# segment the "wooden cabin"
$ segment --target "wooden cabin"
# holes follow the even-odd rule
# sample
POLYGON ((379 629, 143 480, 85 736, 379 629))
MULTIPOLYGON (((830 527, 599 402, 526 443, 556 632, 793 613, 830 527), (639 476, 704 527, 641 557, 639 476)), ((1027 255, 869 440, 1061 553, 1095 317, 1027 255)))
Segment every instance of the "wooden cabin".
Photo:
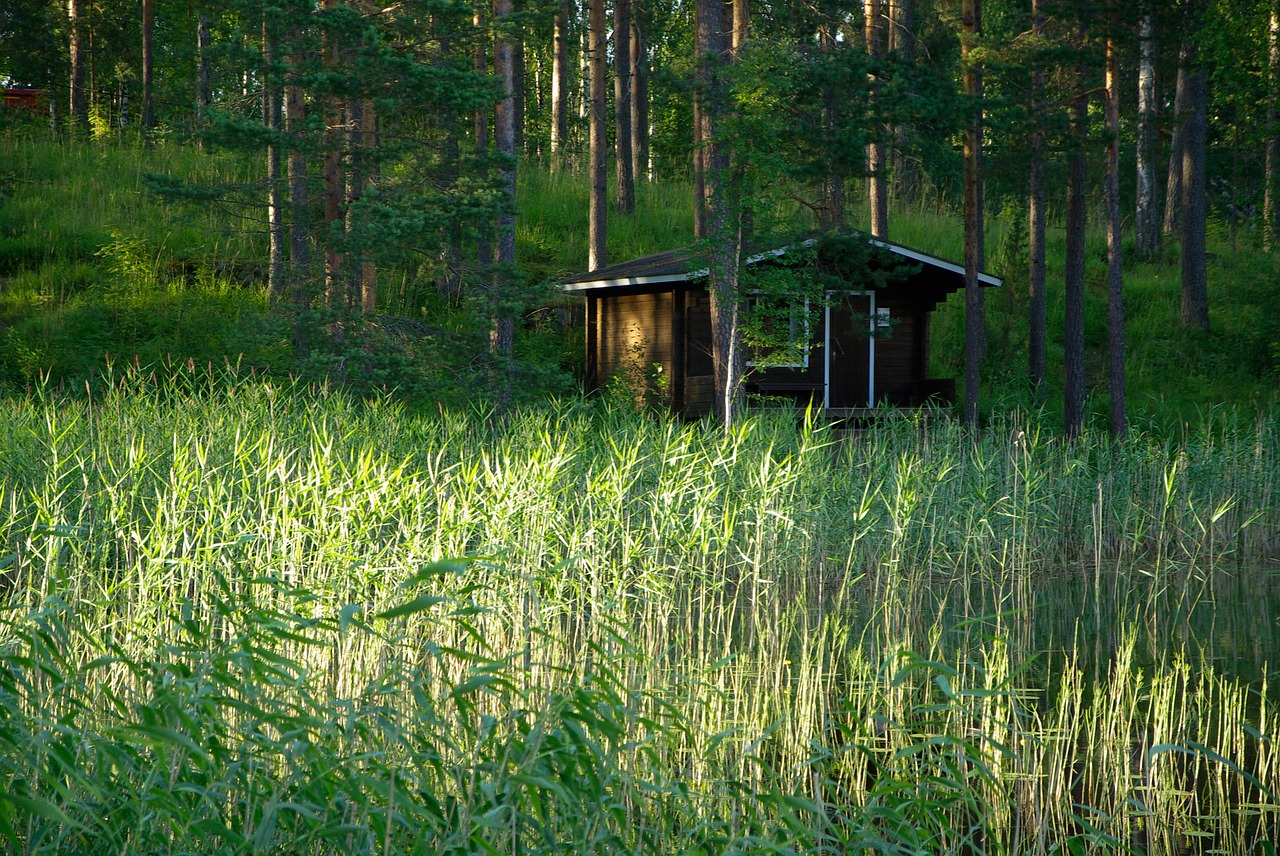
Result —
MULTIPOLYGON (((791 327, 806 341, 785 364, 752 365, 748 356, 747 393, 822 407, 835 415, 860 415, 879 407, 914 407, 930 401, 949 405, 954 398, 955 380, 929 377, 931 313, 952 293, 964 290, 963 267, 904 246, 859 235, 874 247, 900 257, 907 272, 875 288, 855 281, 828 291, 826 300, 794 307, 791 327)), ((661 396, 674 410, 695 417, 712 412, 714 393, 710 304, 705 263, 700 267, 693 248, 681 248, 614 265, 563 280, 564 291, 585 297, 587 383, 595 389, 620 376, 627 384, 661 385, 661 396)), ((744 265, 776 265, 797 247, 814 247, 816 238, 748 255, 744 265)), ((1000 286, 1000 279, 981 273, 982 286, 1000 286)))

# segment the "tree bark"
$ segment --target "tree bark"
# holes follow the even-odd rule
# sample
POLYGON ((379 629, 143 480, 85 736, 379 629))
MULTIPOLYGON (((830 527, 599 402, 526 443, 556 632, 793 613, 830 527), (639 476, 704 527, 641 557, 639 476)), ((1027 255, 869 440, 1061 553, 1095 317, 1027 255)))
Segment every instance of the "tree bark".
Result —
POLYGON ((1151 257, 1159 251, 1160 229, 1156 192, 1155 143, 1155 115, 1156 111, 1155 66, 1157 54, 1154 0, 1143 0, 1139 32, 1138 108, 1138 121, 1136 133, 1136 176, 1135 243, 1139 257, 1151 257))
POLYGON ((568 97, 567 75, 568 67, 568 35, 567 30, 571 7, 570 0, 562 0, 553 22, 553 53, 551 87, 550 167, 553 172, 558 171, 563 165, 563 150, 566 142, 568 97))
MULTIPOLYGON (((508 38, 511 51, 513 87, 511 93, 514 129, 514 151, 522 155, 525 151, 526 95, 526 64, 523 26, 517 23, 514 36, 508 38)), ((523 2, 516 0, 514 4, 508 7, 508 16, 514 11, 523 11, 523 2)), ((503 0, 495 0, 495 16, 498 16, 497 7, 503 0)))
MULTIPOLYGON (((844 177, 835 163, 830 161, 823 175, 820 193, 820 206, 818 210, 819 224, 823 230, 839 229, 845 227, 845 206, 844 177)), ((833 139, 840 116, 842 94, 832 83, 824 84, 822 96, 823 100, 822 131, 829 141, 833 139)), ((838 45, 836 33, 838 25, 837 12, 829 6, 825 6, 819 32, 819 48, 825 54, 836 52, 838 45)))
POLYGON ((730 185, 731 158, 726 142, 719 138, 720 124, 728 110, 728 96, 720 69, 732 47, 725 26, 722 0, 697 0, 695 10, 696 24, 697 76, 704 158, 706 198, 706 233, 713 349, 715 412, 727 432, 736 421, 742 406, 742 381, 745 370, 739 315, 738 278, 741 238, 737 208, 730 185))
MULTIPOLYGON (((1045 147, 1044 117, 1043 113, 1044 71, 1041 58, 1037 57, 1033 60, 1030 95, 1032 123, 1028 204, 1029 307, 1029 378, 1033 401, 1043 403, 1047 366, 1046 259, 1045 237, 1046 233, 1045 147)), ((1032 0, 1032 27, 1038 46, 1045 34, 1046 20, 1041 8, 1041 0, 1032 0)))
MULTIPOLYGON (((1064 434, 1073 442, 1083 431, 1085 398, 1084 377, 1084 321, 1086 205, 1087 179, 1086 150, 1088 143, 1088 63, 1082 60, 1076 71, 1074 83, 1076 95, 1069 108, 1072 144, 1068 165, 1066 232, 1064 345, 1064 434)), ((1082 50, 1087 43, 1087 31, 1083 19, 1079 27, 1079 46, 1082 50)))
POLYGON ((142 0, 142 63, 141 74, 142 96, 142 113, 141 120, 144 137, 149 138, 154 127, 153 94, 154 61, 153 52, 154 24, 154 0, 142 0))
POLYGON ((649 107, 648 54, 641 20, 644 10, 640 0, 632 0, 631 31, 631 69, 632 73, 631 110, 632 153, 633 159, 633 178, 649 180, 649 107))
POLYGON ((629 215, 634 212, 635 204, 633 145, 631 125, 631 103, 632 83, 630 38, 631 34, 631 0, 614 0, 614 28, 615 165, 616 181, 615 203, 620 214, 629 215))
POLYGON ((1205 172, 1207 121, 1207 73, 1202 67, 1188 70, 1188 102, 1191 113, 1183 154, 1182 209, 1182 287, 1181 318, 1183 327, 1207 331, 1210 327, 1208 308, 1206 252, 1206 195, 1205 172))
MULTIPOLYGON (((324 166, 324 221, 326 226, 325 245, 325 287, 329 307, 345 316, 349 307, 347 284, 342 270, 344 258, 335 244, 336 237, 344 228, 343 204, 345 192, 342 164, 345 132, 344 106, 337 94, 325 94, 324 101, 323 162, 324 166)), ((322 62, 329 74, 337 74, 339 65, 341 49, 336 36, 331 35, 324 46, 322 62)), ((328 9, 336 5, 337 0, 323 0, 322 7, 328 9)))
POLYGON ((1105 75, 1107 142, 1105 189, 1107 220, 1108 298, 1110 378, 1110 430, 1113 441, 1124 441, 1127 427, 1125 380, 1125 330, 1123 306, 1123 289, 1119 168, 1119 64, 1114 35, 1109 35, 1106 46, 1106 71, 1105 75))
POLYGON ((1263 236, 1264 248, 1268 251, 1274 251, 1280 228, 1280 220, 1277 216, 1277 210, 1280 206, 1280 196, 1277 191, 1277 172, 1280 168, 1280 112, 1280 3, 1273 1, 1270 12, 1267 87, 1267 128, 1264 187, 1264 223, 1263 236))
POLYGON ((209 68, 210 33, 210 21, 208 15, 200 14, 197 21, 197 66, 196 111, 197 121, 203 123, 211 102, 211 80, 209 68))
MULTIPOLYGON (((897 199, 914 201, 919 193, 919 172, 916 161, 908 152, 911 128, 900 124, 893 127, 893 193, 897 199)), ((889 50, 897 53, 902 62, 910 65, 916 62, 916 9, 915 0, 891 0, 889 50)))
POLYGON ((962 13, 963 40, 962 45, 963 84, 973 114, 964 131, 964 204, 965 224, 964 241, 965 291, 965 384, 964 423, 970 430, 977 430, 980 376, 985 321, 979 276, 983 255, 983 219, 980 163, 983 131, 981 103, 983 95, 982 67, 971 55, 973 44, 982 35, 981 0, 963 0, 962 13))
MULTIPOLYGON (((291 269, 289 287, 298 317, 294 327, 295 355, 300 359, 306 358, 310 348, 309 324, 305 317, 311 306, 311 293, 308 280, 310 261, 310 217, 307 188, 308 182, 307 168, 303 138, 306 125, 305 95, 302 86, 298 84, 303 59, 295 54, 291 59, 289 73, 291 79, 285 89, 285 128, 289 141, 287 169, 290 210, 289 242, 291 269)), ((296 28, 291 34, 291 42, 297 44, 300 34, 296 28)))
MULTIPOLYGON (((286 229, 284 211, 284 197, 282 153, 279 145, 273 142, 267 149, 267 196, 269 247, 268 268, 268 298, 273 305, 283 297, 285 285, 286 229)), ((263 24, 263 125, 272 132, 281 132, 282 93, 279 79, 275 68, 277 39, 271 22, 264 13, 263 24)))
POLYGON ((366 216, 359 205, 374 177, 372 155, 376 151, 377 119, 372 98, 352 98, 348 105, 348 153, 349 161, 346 215, 346 232, 354 240, 349 243, 357 248, 349 271, 350 283, 349 301, 353 311, 370 316, 376 312, 376 263, 364 255, 363 248, 370 237, 366 227, 366 216))
MULTIPOLYGON (((514 162, 516 151, 516 122, 515 93, 517 85, 513 43, 510 37, 501 31, 495 46, 494 68, 504 94, 495 107, 494 142, 498 153, 507 159, 499 173, 506 205, 498 218, 494 257, 495 265, 491 287, 491 317, 490 348, 503 362, 509 364, 514 352, 514 325, 510 289, 516 258, 515 248, 516 212, 516 173, 514 162)), ((494 0, 494 15, 500 22, 512 15, 512 0, 494 0)), ((511 394, 509 365, 505 365, 498 403, 505 406, 511 394)))
POLYGON ((73 133, 85 133, 88 128, 88 108, 85 84, 85 70, 87 55, 86 47, 84 43, 83 12, 83 0, 68 0, 69 52, 70 71, 68 121, 73 133))
MULTIPOLYGON (((889 237, 888 216, 888 173, 887 148, 883 139, 876 139, 885 129, 875 128, 872 132, 873 138, 867 148, 868 184, 868 195, 870 211, 870 231, 873 236, 885 239, 889 237)), ((865 29, 866 51, 873 64, 882 58, 884 53, 884 0, 865 0, 865 29)), ((874 70, 869 80, 873 100, 877 99, 878 87, 877 74, 874 70)))
POLYGON ((1175 123, 1172 131, 1166 187, 1163 233, 1167 235, 1176 235, 1179 230, 1182 196, 1182 176, 1183 153, 1190 109, 1187 88, 1187 65, 1190 48, 1189 17, 1189 1, 1184 6, 1182 45, 1179 52, 1174 107, 1175 123))
POLYGON ((607 201, 606 196, 607 166, 606 103, 605 87, 606 83, 605 7, 604 0, 589 0, 589 45, 588 54, 590 95, 589 100, 589 176, 590 184, 588 270, 595 270, 607 265, 606 238, 607 201))
MULTIPOLYGON (((486 17, 483 3, 477 0, 473 15, 473 24, 478 36, 473 59, 473 69, 480 75, 486 75, 489 69, 485 45, 488 36, 486 28, 486 17)), ((489 110, 485 107, 481 107, 476 110, 474 118, 474 143, 477 154, 483 158, 489 154, 489 110)), ((479 266, 484 270, 492 263, 493 253, 492 243, 483 231, 477 241, 476 255, 479 266)))

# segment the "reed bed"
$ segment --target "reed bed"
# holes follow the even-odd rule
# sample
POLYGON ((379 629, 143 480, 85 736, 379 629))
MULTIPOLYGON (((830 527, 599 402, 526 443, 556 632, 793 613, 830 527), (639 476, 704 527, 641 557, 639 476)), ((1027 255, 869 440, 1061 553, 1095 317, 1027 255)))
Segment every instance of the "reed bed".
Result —
POLYGON ((1120 448, 1095 435, 1067 446, 1021 417, 994 424, 975 441, 947 419, 889 419, 849 438, 775 417, 750 418, 731 434, 577 400, 505 417, 483 410, 414 415, 394 403, 208 375, 153 381, 133 373, 94 401, 44 396, 0 402, 0 836, 14 852, 457 853, 992 852, 1249 851, 1276 837, 1280 718, 1266 662, 1277 651, 1267 568, 1280 551, 1280 424, 1273 418, 1177 440, 1139 436, 1120 448), (1239 629, 1264 648, 1255 676, 1174 631, 1202 606, 1239 596, 1254 606, 1239 629), (1046 585, 1058 579, 1083 594, 1079 609, 1046 585))

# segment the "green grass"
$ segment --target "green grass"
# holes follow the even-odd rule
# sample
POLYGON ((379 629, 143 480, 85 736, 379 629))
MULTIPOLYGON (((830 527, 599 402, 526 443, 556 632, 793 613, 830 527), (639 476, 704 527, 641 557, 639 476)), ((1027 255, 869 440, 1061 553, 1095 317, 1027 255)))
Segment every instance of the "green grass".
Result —
POLYGON ((1137 834, 1199 836, 1230 853, 1249 853, 1275 828, 1280 762, 1268 741, 1280 731, 1274 686, 1233 678, 1175 632, 1148 657, 1145 628, 1176 628, 1196 601, 1224 598, 1237 579, 1249 604, 1268 597, 1264 574, 1280 553, 1280 427, 1273 419, 1169 440, 1140 434, 1122 449, 1093 434, 1064 447, 1033 421, 998 423, 976 444, 950 422, 889 421, 846 441, 779 420, 750 418, 731 434, 574 401, 499 418, 482 409, 414 416, 398 405, 194 371, 160 380, 136 371, 113 377, 114 392, 91 401, 44 394, 0 404, 0 835, 14 852, 150 852, 289 853, 496 853, 957 852, 976 843, 988 852, 1117 851, 1137 834), (1036 584, 1049 576, 1079 582, 1116 608, 1071 615, 1045 650, 1030 631, 1056 602, 1036 584))
MULTIPOLYGON (((0 377, 19 389, 39 382, 42 375, 77 386, 102 371, 108 354, 145 363, 238 361, 267 371, 289 369, 282 336, 263 316, 264 218, 261 211, 165 204, 147 190, 143 175, 156 172, 198 182, 252 188, 262 165, 243 156, 167 144, 151 148, 123 143, 76 145, 51 141, 38 131, 0 136, 0 321, 7 344, 0 377), (114 330, 86 331, 80 321, 98 316, 123 319, 118 337, 114 330)), ((1127 389, 1132 418, 1138 426, 1167 432, 1213 420, 1223 408, 1246 416, 1275 410, 1280 381, 1280 274, 1274 257, 1252 248, 1247 231, 1237 250, 1214 228, 1209 276, 1212 333, 1185 333, 1178 320, 1180 270, 1174 246, 1161 259, 1126 265, 1127 389)), ((1023 212, 1012 207, 987 216, 988 265, 1006 284, 988 295, 989 358, 984 370, 984 414, 1036 408, 1026 388, 1027 309, 1023 212)), ((554 175, 529 165, 519 173, 518 255, 526 281, 537 285, 585 268, 587 186, 583 174, 567 171, 554 175)), ((476 387, 469 353, 484 337, 457 307, 446 305, 415 263, 381 268, 382 311, 448 330, 452 335, 410 360, 427 381, 416 385, 455 401, 476 387)), ((609 206, 609 260, 617 262, 684 244, 692 240, 691 189, 683 180, 638 184, 637 214, 624 218, 609 206)), ((1086 335, 1089 406, 1095 420, 1104 420, 1108 406, 1105 256, 1101 230, 1088 234, 1086 335)), ((961 223, 944 205, 923 203, 893 213, 891 238, 946 258, 960 258, 961 223)), ((1059 225, 1049 231, 1049 382, 1045 406, 1052 422, 1060 415, 1063 233, 1059 225)), ((552 365, 553 373, 580 365, 580 339, 539 321, 519 339, 526 363, 552 365)), ((963 351, 963 302, 953 296, 935 317, 933 374, 959 378, 963 351)), ((807 222, 791 201, 762 220, 807 222)), ((849 213, 854 225, 864 224, 866 211, 850 185, 849 213)), ((529 388, 564 389, 563 376, 530 384, 529 388)), ((554 303, 552 290, 536 290, 535 301, 554 303)))

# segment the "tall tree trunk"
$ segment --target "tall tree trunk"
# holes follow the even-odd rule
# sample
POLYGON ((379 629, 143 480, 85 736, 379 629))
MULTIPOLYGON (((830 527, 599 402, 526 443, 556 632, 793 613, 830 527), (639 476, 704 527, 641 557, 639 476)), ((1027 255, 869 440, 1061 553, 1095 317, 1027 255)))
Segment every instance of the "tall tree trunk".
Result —
POLYGON ((1207 74, 1204 68, 1188 69, 1188 99, 1191 115, 1183 152, 1182 213, 1182 286, 1181 319, 1183 327, 1207 331, 1210 326, 1208 309, 1206 252, 1206 193, 1205 170, 1207 126, 1207 74))
POLYGON ((1280 228, 1280 220, 1277 216, 1277 210, 1280 206, 1280 194, 1277 189, 1277 172, 1280 168, 1280 71, 1280 2, 1273 0, 1270 13, 1267 89, 1267 117, 1264 200, 1264 223, 1263 238, 1265 250, 1274 251, 1280 228))
POLYGON ((1107 140, 1105 187, 1107 222, 1108 299, 1110 376, 1110 429, 1113 440, 1123 441, 1127 430, 1125 379, 1123 289, 1119 171, 1119 65, 1114 34, 1108 36, 1106 47, 1106 71, 1105 75, 1107 140))
MULTIPOLYGON (((1086 203, 1087 181, 1086 150, 1088 143, 1088 62, 1081 59, 1074 80, 1076 94, 1069 108, 1072 142, 1068 163, 1066 234, 1064 346, 1064 431, 1068 439, 1075 440, 1083 430, 1085 397, 1084 376, 1084 324, 1086 203)), ((1087 9, 1080 9, 1082 17, 1079 27, 1079 46, 1082 51, 1087 43, 1087 32, 1083 16, 1087 9)))
POLYGON ((607 265, 606 240, 607 201, 606 196, 607 166, 606 102, 605 87, 606 83, 605 6, 604 0, 589 0, 589 45, 588 54, 590 95, 589 100, 589 178, 590 184, 589 207, 589 241, 588 270, 595 270, 607 265))
POLYGON ((70 71, 68 121, 73 133, 84 133, 88 127, 88 107, 86 95, 85 81, 87 52, 85 42, 83 0, 68 0, 69 52, 70 71))
MULTIPOLYGON (((494 141, 497 153, 507 158, 500 173, 505 205, 498 219, 490 302, 491 320, 490 351, 501 359, 505 373, 499 393, 499 404, 504 405, 509 401, 511 377, 509 364, 514 352, 514 322, 510 290, 516 258, 516 172, 513 164, 516 151, 516 122, 515 93, 517 85, 513 43, 506 31, 500 30, 495 47, 494 70, 502 88, 503 97, 495 105, 494 141)), ((494 14, 499 24, 512 15, 512 0, 494 0, 494 14)))
POLYGON ((141 74, 142 96, 142 115, 141 119, 144 136, 149 138, 154 126, 153 101, 153 73, 154 69, 153 48, 154 24, 154 7, 153 0, 142 0, 142 65, 141 74))
POLYGON ((631 102, 631 121, 633 168, 633 176, 637 179, 649 179, 649 110, 648 55, 642 23, 644 9, 640 0, 632 0, 631 31, 631 69, 632 73, 631 102))
POLYGON ((196 48, 197 62, 196 111, 197 122, 202 124, 206 118, 211 99, 211 80, 209 66, 210 36, 210 21, 208 15, 200 14, 197 20, 197 43, 196 48))
POLYGON ((568 34, 567 29, 571 11, 571 0, 561 0, 553 22, 553 48, 551 92, 550 151, 550 168, 554 173, 562 167, 563 155, 567 131, 568 89, 567 83, 568 59, 568 34))
MULTIPOLYGON (((827 230, 844 228, 845 222, 843 174, 834 162, 829 162, 823 174, 818 212, 820 229, 827 230)), ((840 115, 842 94, 834 84, 826 83, 823 87, 822 133, 830 146, 840 115)), ((823 10, 819 32, 819 48, 826 55, 837 50, 836 32, 838 27, 837 12, 828 5, 823 10)))
MULTIPOLYGON (((486 75, 489 71, 485 43, 488 37, 486 26, 486 18, 483 3, 477 0, 473 14, 473 25, 477 33, 477 42, 474 50, 473 69, 480 75, 486 75)), ((487 107, 481 107, 476 110, 474 118, 474 143, 477 154, 482 158, 487 157, 489 150, 489 111, 487 107)), ((476 246, 477 260, 481 269, 486 269, 492 264, 493 248, 488 236, 482 232, 476 246)))
MULTIPOLYGON (((1030 98, 1032 123, 1029 185, 1028 198, 1029 314, 1029 377, 1033 400, 1038 404, 1043 402, 1045 381, 1047 374, 1046 251, 1045 247, 1046 199, 1045 179, 1044 82, 1043 60, 1038 55, 1033 61, 1030 98)), ((1041 8, 1041 0, 1032 0, 1032 26, 1038 50, 1042 48, 1046 20, 1041 8)))
POLYGON ((1155 148, 1155 115, 1156 111, 1155 66, 1157 54, 1154 0, 1143 0, 1139 31, 1138 112, 1136 138, 1136 180, 1135 241, 1137 253, 1140 257, 1149 257, 1158 253, 1160 237, 1156 185, 1155 148))
MULTIPOLYGON (((867 146, 868 185, 868 195, 870 211, 870 231, 873 236, 888 239, 888 168, 886 144, 881 137, 885 129, 877 127, 872 130, 872 140, 867 146)), ((884 56, 884 0, 865 0, 865 36, 867 53, 873 64, 884 56)), ((868 81, 872 91, 872 100, 876 99, 879 89, 876 71, 868 81)))
POLYGON ((1189 26, 1190 0, 1184 2, 1182 43, 1179 53, 1176 81, 1174 108, 1175 122, 1172 132, 1166 185, 1165 208, 1162 228, 1165 235, 1176 235, 1179 230, 1180 216, 1182 203, 1183 157, 1187 127, 1190 120, 1190 110, 1187 87, 1189 52, 1191 48, 1189 26))
MULTIPOLYGON (((526 65, 524 35, 524 28, 517 17, 513 36, 504 34, 501 38, 508 38, 512 54, 512 73, 513 87, 511 93, 514 129, 514 151, 522 155, 525 151, 526 93, 526 65)), ((509 14, 523 10, 523 3, 519 0, 515 0, 514 6, 507 9, 509 14)), ((498 16, 497 7, 503 0, 495 0, 495 16, 498 16)), ((495 74, 496 70, 496 55, 495 57, 495 74)))
MULTIPOLYGON (((897 199, 914 201, 919 195, 919 172, 916 160, 907 152, 912 129, 900 124, 893 127, 893 193, 897 199)), ((916 60, 916 0, 891 0, 889 49, 896 52, 902 62, 911 66, 916 60)))
MULTIPOLYGON (((289 73, 290 79, 285 89, 285 128, 289 141, 287 168, 290 210, 290 228, 289 239, 291 271, 289 286, 298 317, 294 329, 295 356, 304 359, 310 351, 309 321, 306 317, 311 305, 311 292, 309 284, 310 249, 308 181, 304 136, 306 124, 305 92, 298 82, 304 60, 296 54, 291 58, 289 73)), ((291 42, 296 45, 301 34, 296 28, 291 34, 291 42)))
POLYGON ((692 157, 694 193, 693 208, 694 239, 702 239, 707 232, 706 189, 706 142, 703 135, 703 107, 701 99, 696 94, 692 105, 693 135, 692 157))
POLYGON ((348 102, 347 143, 349 168, 347 182, 346 227, 352 258, 348 266, 349 286, 349 303, 354 313, 369 315, 376 313, 376 263, 365 255, 364 248, 369 238, 366 216, 361 208, 360 203, 374 176, 372 157, 376 150, 377 120, 372 99, 356 97, 348 102))
MULTIPOLYGON (((331 309, 346 317, 349 307, 347 283, 343 275, 343 257, 336 244, 338 235, 344 230, 343 205, 345 190, 342 165, 345 133, 345 110, 341 99, 335 94, 326 94, 324 98, 324 127, 323 138, 325 250, 325 284, 328 303, 331 309)), ((330 35, 324 45, 322 63, 329 74, 338 74, 341 57, 341 48, 336 35, 330 35)), ((335 7, 338 0, 323 0, 322 6, 327 9, 335 7)))
POLYGON ((631 26, 631 0, 614 0, 614 84, 615 106, 615 159, 616 187, 615 200, 619 212, 627 216, 634 212, 635 201, 631 123, 631 48, 630 44, 631 26))
POLYGON ((963 36, 962 49, 963 83, 973 114, 966 126, 964 134, 964 209, 965 223, 964 246, 965 284, 965 386, 964 423, 971 429, 978 428, 978 413, 981 359, 985 334, 985 315, 979 277, 983 256, 983 228, 981 158, 983 127, 981 106, 983 95, 982 69, 980 63, 972 58, 972 48, 982 33, 981 0, 963 0, 962 17, 963 36))
POLYGON ((741 49, 749 37, 750 19, 750 13, 749 0, 732 0, 731 6, 732 24, 730 43, 734 58, 738 56, 741 49))
MULTIPOLYGON (((286 245, 286 223, 284 213, 284 197, 282 152, 280 146, 274 142, 267 147, 267 197, 269 244, 268 273, 268 298, 273 305, 284 296, 286 245)), ((277 38, 272 22, 265 13, 263 19, 263 125, 273 132, 281 132, 282 92, 276 67, 277 38)))
POLYGON ((728 107, 724 78, 720 69, 731 49, 725 28, 723 3, 719 0, 698 0, 695 5, 698 97, 701 103, 702 135, 705 167, 706 211, 705 237, 708 241, 708 259, 716 415, 728 431, 736 421, 742 407, 742 383, 745 367, 739 316, 738 277, 741 237, 730 174, 731 158, 726 144, 719 136, 728 107))

